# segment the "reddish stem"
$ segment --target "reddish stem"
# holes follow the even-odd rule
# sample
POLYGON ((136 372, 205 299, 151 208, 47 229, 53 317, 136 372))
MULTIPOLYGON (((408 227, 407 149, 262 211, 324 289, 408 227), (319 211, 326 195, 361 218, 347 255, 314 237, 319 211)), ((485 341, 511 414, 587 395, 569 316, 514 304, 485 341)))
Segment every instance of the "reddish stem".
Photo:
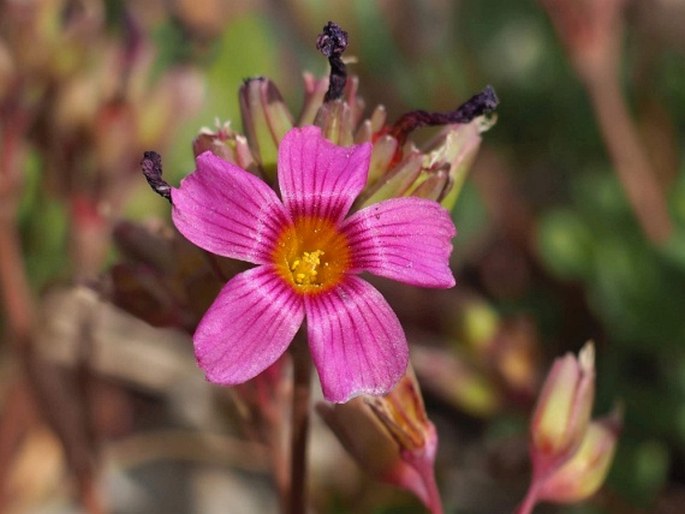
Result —
POLYGON ((524 499, 517 509, 515 514, 531 514, 534 508, 538 501, 538 488, 535 481, 533 481, 530 486, 524 499))
POLYGON ((291 435, 290 491, 287 514, 302 514, 306 512, 307 441, 309 432, 311 375, 311 363, 306 343, 302 337, 296 336, 295 340, 291 346, 291 350, 293 358, 293 397, 291 419, 292 430, 291 435))

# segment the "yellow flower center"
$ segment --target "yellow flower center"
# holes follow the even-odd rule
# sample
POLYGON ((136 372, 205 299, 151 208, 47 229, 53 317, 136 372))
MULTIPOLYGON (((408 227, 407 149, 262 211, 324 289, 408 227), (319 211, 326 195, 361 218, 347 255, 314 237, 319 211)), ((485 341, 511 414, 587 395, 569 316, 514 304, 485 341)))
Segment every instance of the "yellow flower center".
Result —
POLYGON ((316 217, 301 217, 282 231, 272 253, 272 258, 280 276, 298 292, 304 294, 319 294, 339 284, 350 265, 350 253, 347 239, 331 221, 316 217))

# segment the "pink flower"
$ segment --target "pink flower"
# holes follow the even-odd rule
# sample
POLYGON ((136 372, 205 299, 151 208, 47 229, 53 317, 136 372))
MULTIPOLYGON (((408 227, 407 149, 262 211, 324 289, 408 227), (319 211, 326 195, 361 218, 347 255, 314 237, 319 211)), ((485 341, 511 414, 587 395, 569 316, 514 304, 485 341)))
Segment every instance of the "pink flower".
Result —
POLYGON ((356 275, 363 271, 419 286, 447 288, 456 283, 448 265, 455 229, 448 212, 434 201, 410 197, 393 199, 377 203, 344 218, 366 183, 372 145, 367 144, 341 148, 324 139, 319 128, 311 126, 289 130, 278 148, 278 177, 281 199, 264 181, 207 151, 197 158, 197 169, 172 190, 173 220, 180 232, 193 243, 209 252, 258 265, 234 277, 226 284, 197 327, 193 338, 197 360, 210 382, 228 385, 239 384, 256 376, 277 360, 293 339, 306 316, 309 345, 326 400, 342 403, 359 394, 386 394, 404 374, 408 360, 407 340, 396 316, 377 289, 356 275))

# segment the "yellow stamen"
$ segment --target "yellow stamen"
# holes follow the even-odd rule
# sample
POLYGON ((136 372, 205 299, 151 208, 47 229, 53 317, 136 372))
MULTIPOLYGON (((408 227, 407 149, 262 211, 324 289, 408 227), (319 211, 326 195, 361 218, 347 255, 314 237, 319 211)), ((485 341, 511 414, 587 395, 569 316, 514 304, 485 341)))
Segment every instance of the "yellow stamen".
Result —
POLYGON ((321 263, 320 257, 326 253, 320 250, 311 252, 304 251, 300 259, 294 260, 291 266, 296 283, 302 285, 310 285, 317 284, 318 267, 321 263))
POLYGON ((329 220, 311 217, 304 217, 296 220, 293 225, 285 228, 280 236, 272 254, 273 261, 276 266, 280 276, 298 292, 305 294, 315 294, 329 289, 339 283, 344 273, 348 269, 350 262, 350 255, 346 237, 338 231, 337 227, 329 220))

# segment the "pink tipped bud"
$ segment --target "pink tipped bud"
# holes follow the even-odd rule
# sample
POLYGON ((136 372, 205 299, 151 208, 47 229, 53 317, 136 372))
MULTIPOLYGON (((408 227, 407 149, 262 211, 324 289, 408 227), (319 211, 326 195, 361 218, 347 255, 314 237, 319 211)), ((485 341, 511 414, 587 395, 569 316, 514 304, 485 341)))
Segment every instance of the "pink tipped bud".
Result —
POLYGON ((577 449, 587 428, 593 404, 595 379, 594 362, 594 345, 590 341, 581 350, 578 357, 568 354, 555 361, 542 389, 531 423, 531 453, 536 473, 543 473, 564 461, 577 449))
POLYGON ((330 405, 321 403, 317 409, 326 422, 336 434, 347 450, 360 464, 363 468, 380 480, 400 487, 413 493, 435 514, 442 514, 442 508, 433 470, 438 440, 435 428, 427 417, 422 397, 412 369, 386 397, 365 396, 343 404, 330 405))
POLYGON ((222 125, 217 120, 217 125, 215 129, 203 128, 193 142, 193 150, 195 157, 207 151, 211 151, 215 155, 227 161, 235 164, 246 170, 256 172, 256 163, 245 137, 232 130, 228 122, 222 125))
POLYGON ((298 122, 298 126, 310 125, 314 123, 317 113, 323 102, 329 83, 328 77, 318 78, 308 72, 303 75, 305 91, 305 97, 304 104, 298 122))
POLYGON ((543 482, 538 492, 538 499, 558 503, 574 503, 584 500, 596 492, 604 482, 614 455, 618 438, 622 425, 622 409, 616 408, 613 413, 603 419, 591 422, 577 451, 567 462, 550 475, 548 479, 543 482))

